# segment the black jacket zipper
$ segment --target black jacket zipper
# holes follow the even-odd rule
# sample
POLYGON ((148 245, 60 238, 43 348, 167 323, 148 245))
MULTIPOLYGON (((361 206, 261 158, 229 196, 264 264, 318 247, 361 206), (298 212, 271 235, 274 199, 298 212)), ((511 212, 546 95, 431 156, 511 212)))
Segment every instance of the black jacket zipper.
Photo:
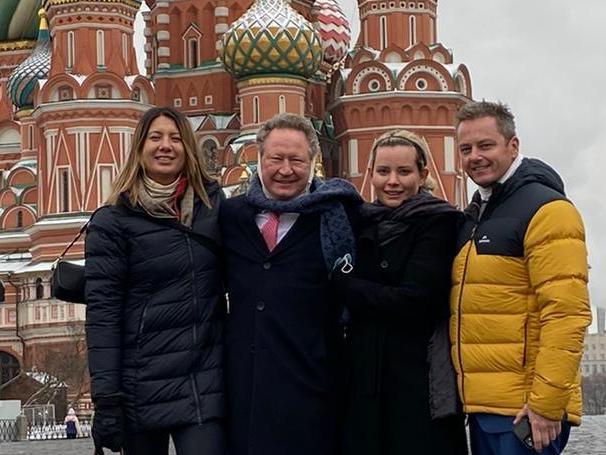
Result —
POLYGON ((461 402, 465 404, 465 395, 464 391, 465 383, 465 379, 461 351, 461 318, 462 312, 461 307, 462 297, 468 265, 469 257, 473 243, 474 236, 479 223, 479 221, 474 224, 467 242, 469 242, 465 258, 464 267, 461 279, 460 290, 457 305, 457 352, 459 367, 461 374, 461 402))
MULTIPOLYGON (((198 342, 197 337, 197 319, 198 309, 195 285, 195 271, 193 253, 191 246, 191 241, 188 234, 184 233, 186 239, 191 266, 191 273, 193 301, 193 317, 194 315, 192 334, 192 365, 194 365, 196 358, 196 347, 198 342)), ((190 375, 196 408, 198 424, 202 425, 202 414, 201 405, 198 392, 198 389, 194 372, 191 372, 190 375)))

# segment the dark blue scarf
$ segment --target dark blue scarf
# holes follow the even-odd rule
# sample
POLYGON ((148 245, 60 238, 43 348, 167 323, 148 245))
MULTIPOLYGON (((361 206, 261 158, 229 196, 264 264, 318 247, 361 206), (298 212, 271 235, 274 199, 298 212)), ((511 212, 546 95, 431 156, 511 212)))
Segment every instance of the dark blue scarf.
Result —
POLYGON ((255 174, 252 178, 246 196, 248 202, 257 209, 281 213, 289 212, 303 214, 321 213, 321 227, 320 231, 322 251, 327 269, 329 274, 336 260, 348 253, 354 257, 355 251, 355 241, 352 228, 343 204, 357 205, 363 202, 355 187, 350 183, 341 179, 331 179, 324 182, 315 177, 310 188, 310 193, 288 200, 280 200, 267 198, 261 185, 259 177, 255 174))

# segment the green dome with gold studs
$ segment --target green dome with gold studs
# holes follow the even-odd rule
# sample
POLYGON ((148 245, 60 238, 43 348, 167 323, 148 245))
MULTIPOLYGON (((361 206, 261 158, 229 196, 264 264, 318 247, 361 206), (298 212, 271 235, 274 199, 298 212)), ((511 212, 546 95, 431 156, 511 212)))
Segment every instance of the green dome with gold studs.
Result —
POLYGON ((256 0, 249 10, 233 23, 223 36, 220 57, 227 71, 238 78, 255 75, 286 73, 309 77, 317 71, 322 61, 322 45, 319 36, 311 23, 298 13, 284 0, 256 0))

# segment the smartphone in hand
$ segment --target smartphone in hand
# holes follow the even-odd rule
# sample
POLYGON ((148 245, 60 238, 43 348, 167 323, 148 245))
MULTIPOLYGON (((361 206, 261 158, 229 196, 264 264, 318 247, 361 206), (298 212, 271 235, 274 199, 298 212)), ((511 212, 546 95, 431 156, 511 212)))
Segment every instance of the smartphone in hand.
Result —
POLYGON ((515 435, 529 450, 534 448, 531 425, 527 416, 524 416, 517 424, 513 426, 513 431, 515 435))

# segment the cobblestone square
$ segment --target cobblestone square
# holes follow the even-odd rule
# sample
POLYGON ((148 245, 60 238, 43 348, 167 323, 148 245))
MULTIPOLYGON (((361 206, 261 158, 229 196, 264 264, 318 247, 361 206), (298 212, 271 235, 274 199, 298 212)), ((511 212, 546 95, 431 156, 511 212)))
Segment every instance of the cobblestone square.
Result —
MULTIPOLYGON (((18 442, 0 442, 0 455, 93 455, 93 442, 92 438, 81 438, 83 439, 69 440, 30 441, 18 442)), ((172 443, 169 451, 170 455, 174 455, 175 453, 172 443)), ((107 449, 103 449, 106 455, 115 454, 107 449)))
MULTIPOLYGON (((74 440, 60 440, 13 442, 0 442, 0 455, 93 455, 93 444, 92 437, 74 440)), ((569 443, 564 451, 564 455, 606 455, 606 415, 599 416, 584 416, 582 426, 572 429, 569 443)), ((171 443, 169 455, 176 455, 171 443)), ((104 454, 109 455, 114 453, 106 449, 104 454)), ((196 455, 205 455, 203 454, 192 454, 196 455)))

